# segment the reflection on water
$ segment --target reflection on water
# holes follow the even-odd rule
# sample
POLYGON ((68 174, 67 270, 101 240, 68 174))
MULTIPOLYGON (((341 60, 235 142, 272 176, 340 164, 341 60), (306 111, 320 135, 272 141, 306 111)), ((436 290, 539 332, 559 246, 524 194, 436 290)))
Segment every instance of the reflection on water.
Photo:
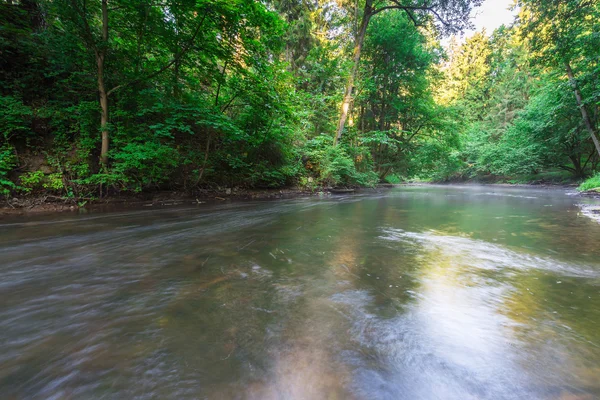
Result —
POLYGON ((148 399, 457 399, 597 399, 600 394, 600 225, 579 214, 577 199, 561 191, 463 187, 413 187, 378 195, 231 204, 217 206, 56 216, 4 221, 0 228, 0 394, 11 399, 127 398, 148 399))

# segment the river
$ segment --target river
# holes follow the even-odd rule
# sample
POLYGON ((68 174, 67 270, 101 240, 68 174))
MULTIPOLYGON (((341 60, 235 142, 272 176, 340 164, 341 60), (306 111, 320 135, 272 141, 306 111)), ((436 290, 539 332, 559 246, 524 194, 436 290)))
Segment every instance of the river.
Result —
POLYGON ((5 219, 0 222, 0 390, 4 399, 339 399, 475 400, 534 399, 581 400, 600 399, 600 224, 582 215, 576 204, 583 200, 561 190, 465 186, 402 187, 376 194, 228 203, 5 219))

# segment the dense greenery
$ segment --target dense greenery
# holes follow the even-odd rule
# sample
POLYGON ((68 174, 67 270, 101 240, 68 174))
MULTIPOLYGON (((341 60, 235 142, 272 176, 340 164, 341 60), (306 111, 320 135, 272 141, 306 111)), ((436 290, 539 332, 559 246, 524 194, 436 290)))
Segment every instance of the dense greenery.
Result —
POLYGON ((476 34, 460 45, 453 38, 447 50, 440 45, 441 34, 452 34, 468 26, 469 13, 482 1, 452 0, 335 0, 168 0, 156 2, 134 0, 5 0, 0 2, 0 193, 9 196, 47 192, 75 198, 99 197, 110 193, 164 189, 194 191, 202 188, 373 185, 380 181, 399 182, 406 179, 464 179, 527 176, 560 169, 580 178, 594 174, 600 161, 593 140, 598 134, 600 95, 600 7, 596 1, 519 0, 520 16, 513 26, 476 34))
POLYGON ((565 171, 577 180, 590 175, 598 168, 600 147, 594 145, 598 137, 600 94, 600 34, 600 4, 594 1, 524 1, 518 1, 520 16, 511 28, 502 27, 489 36, 482 32, 471 37, 461 46, 453 45, 450 49, 450 61, 445 67, 446 78, 440 100, 461 110, 464 126, 460 148, 462 165, 458 164, 455 173, 465 178, 498 177, 540 177, 544 171, 565 171))
POLYGON ((583 191, 592 190, 600 191, 600 174, 598 174, 586 180, 580 185, 579 189, 583 191))

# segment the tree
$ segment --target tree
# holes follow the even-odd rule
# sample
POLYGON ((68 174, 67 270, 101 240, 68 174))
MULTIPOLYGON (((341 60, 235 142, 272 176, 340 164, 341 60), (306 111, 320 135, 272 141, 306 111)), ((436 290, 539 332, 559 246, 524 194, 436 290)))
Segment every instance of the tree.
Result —
POLYGON ((557 71, 562 70, 568 80, 586 130, 591 138, 600 156, 600 141, 598 137, 598 112, 600 101, 598 71, 600 40, 598 33, 598 21, 600 17, 600 4, 594 0, 547 0, 541 1, 523 0, 517 2, 522 8, 520 15, 522 35, 530 42, 534 60, 538 65, 552 68, 557 71))
POLYGON ((101 112, 100 117, 101 144, 100 161, 105 169, 108 164, 109 138, 109 95, 124 87, 154 78, 173 66, 177 66, 182 57, 193 47, 208 14, 212 9, 209 1, 202 1, 196 4, 188 2, 177 4, 168 2, 156 6, 139 3, 134 0, 118 0, 111 2, 110 8, 107 0, 100 0, 99 3, 79 0, 62 0, 54 3, 60 13, 62 22, 70 25, 71 33, 80 38, 88 50, 92 52, 95 59, 98 95, 101 112), (147 29, 157 29, 166 32, 178 42, 176 46, 177 50, 170 59, 153 71, 141 71, 140 66, 141 50, 146 40, 142 34, 147 29), (128 44, 124 40, 137 41, 137 76, 108 89, 106 80, 107 58, 115 55, 116 50, 127 51, 128 44), (179 26, 169 29, 169 15, 174 16, 181 13, 182 8, 194 16, 188 29, 190 33, 186 36, 180 34, 186 29, 179 26), (136 36, 128 28, 135 26, 140 33, 136 36), (114 20, 110 17, 113 10, 117 10, 114 20), (120 28, 111 29, 112 23, 120 28), (158 12, 154 12, 149 8, 157 8, 158 12))
POLYGON ((481 4, 483 0, 388 0, 364 0, 360 25, 355 36, 351 70, 348 79, 341 108, 339 121, 334 142, 334 146, 342 136, 353 99, 353 93, 363 46, 367 29, 372 18, 379 13, 391 10, 403 11, 413 22, 417 26, 425 25, 431 17, 438 22, 442 32, 451 33, 459 31, 471 25, 468 20, 473 7, 481 4))
POLYGON ((499 175, 534 174, 545 168, 558 168, 572 173, 575 178, 579 179, 587 176, 586 169, 595 165, 597 157, 594 149, 584 128, 571 95, 555 82, 550 80, 536 90, 527 105, 517 116, 500 139, 493 144, 482 156, 482 163, 488 165, 492 172, 499 175))
POLYGON ((369 146, 380 180, 392 173, 408 176, 416 160, 420 156, 419 151, 426 138, 435 141, 442 138, 447 118, 447 114, 444 106, 436 104, 432 88, 440 77, 434 67, 439 61, 441 50, 436 43, 415 28, 409 17, 400 13, 384 13, 370 24, 360 71, 361 79, 357 97, 359 141, 369 146), (405 38, 401 42, 398 37, 405 38))
POLYGON ((465 117, 472 121, 480 121, 485 118, 492 85, 491 78, 491 67, 492 46, 489 38, 484 30, 466 39, 464 44, 452 50, 451 61, 445 70, 446 78, 440 94, 440 100, 446 104, 458 104, 464 107, 466 113, 465 117))

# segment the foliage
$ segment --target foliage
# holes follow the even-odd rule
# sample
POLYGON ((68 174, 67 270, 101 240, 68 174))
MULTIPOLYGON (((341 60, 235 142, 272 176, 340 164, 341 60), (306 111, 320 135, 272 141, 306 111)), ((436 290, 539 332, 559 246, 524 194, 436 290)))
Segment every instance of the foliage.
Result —
POLYGON ((4 140, 8 140, 16 136, 31 133, 31 121, 33 114, 32 110, 21 101, 11 96, 0 96, 0 107, 3 111, 2 119, 0 117, 0 129, 4 140))
POLYGON ((63 175, 60 173, 52 173, 47 175, 42 171, 41 170, 29 172, 23 174, 19 177, 20 183, 19 189, 26 193, 30 193, 43 190, 50 192, 60 193, 64 190, 63 175))
POLYGON ((307 143, 305 155, 306 162, 305 165, 307 175, 321 182, 327 186, 352 186, 356 185, 363 186, 371 186, 378 182, 377 176, 369 167, 370 161, 368 158, 368 152, 363 148, 353 148, 347 145, 335 146, 332 145, 332 138, 329 136, 320 136, 313 139, 307 143), (362 164, 363 168, 356 168, 362 164))
POLYGON ((43 171, 34 171, 30 172, 24 174, 20 176, 20 179, 22 190, 26 192, 30 192, 34 190, 42 188, 42 182, 44 179, 44 175, 43 171))
POLYGON ((599 158, 591 139, 590 129, 597 132, 598 120, 598 102, 595 96, 599 82, 594 65, 598 53, 591 50, 598 47, 598 38, 592 35, 593 15, 599 11, 590 3, 544 1, 540 2, 520 1, 521 14, 513 27, 501 27, 488 36, 483 32, 475 35, 460 46, 455 43, 451 48, 449 63, 444 66, 445 79, 440 92, 440 100, 462 110, 463 131, 461 138, 463 167, 457 170, 455 177, 474 179, 486 176, 511 177, 534 176, 557 168, 571 173, 574 179, 579 179, 596 171, 599 158), (578 88, 585 104, 579 106, 574 95, 574 87, 578 88), (575 81, 569 78, 565 65, 572 65, 575 81), (586 121, 579 109, 587 109, 591 119, 586 121), (572 20, 577 14, 582 20, 572 20))
POLYGON ((434 67, 440 60, 441 48, 422 32, 414 29, 411 19, 403 14, 384 12, 373 21, 369 28, 369 35, 365 45, 364 56, 365 64, 362 69, 364 77, 357 101, 359 111, 357 127, 357 139, 360 144, 368 148, 374 161, 375 170, 382 182, 390 173, 408 177, 416 175, 429 175, 439 167, 432 159, 439 159, 442 154, 451 153, 453 138, 451 108, 436 103, 433 86, 440 77, 434 67), (401 41, 397 40, 398 36, 403 37, 401 41))
POLYGON ((581 184, 578 189, 581 191, 584 191, 596 189, 600 188, 600 174, 598 174, 588 179, 581 184))
POLYGON ((407 1, 206 0, 151 3, 127 0, 31 0, 0 3, 0 141, 0 190, 3 195, 51 193, 88 199, 109 193, 163 190, 195 191, 218 187, 278 187, 297 184, 315 191, 318 187, 372 185, 382 181, 476 179, 490 175, 508 180, 561 169, 579 179, 597 172, 600 161, 590 138, 598 131, 600 94, 597 23, 600 12, 597 1, 518 0, 522 12, 513 26, 473 35, 460 45, 455 38, 445 52, 437 36, 467 27, 469 13, 479 0, 407 1), (352 93, 347 123, 338 146, 333 143, 349 80, 352 93), (580 111, 588 110, 588 121, 580 111))
POLYGON ((7 146, 0 147, 0 194, 4 196, 8 196, 12 190, 16 189, 16 185, 13 181, 9 179, 9 174, 16 164, 16 158, 13 149, 7 146))
POLYGON ((170 179, 179 162, 177 151, 170 146, 155 142, 148 142, 140 143, 136 142, 127 144, 119 151, 112 156, 116 161, 112 173, 118 176, 126 177, 122 183, 131 182, 133 190, 139 191, 152 185, 159 185, 170 179))
POLYGON ((393 175, 387 175, 385 179, 386 182, 392 184, 400 184, 402 181, 401 177, 397 176, 399 175, 395 175, 391 174, 393 175))

